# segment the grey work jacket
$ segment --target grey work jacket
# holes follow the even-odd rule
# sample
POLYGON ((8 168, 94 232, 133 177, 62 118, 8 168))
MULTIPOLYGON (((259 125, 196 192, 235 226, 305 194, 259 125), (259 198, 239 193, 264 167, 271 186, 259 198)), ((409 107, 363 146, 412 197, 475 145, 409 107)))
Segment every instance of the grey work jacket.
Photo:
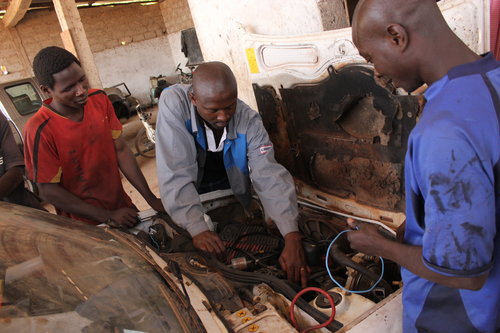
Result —
MULTIPOLYGON (((206 153, 206 143, 203 124, 199 124, 195 108, 188 95, 191 85, 177 85, 169 86, 162 92, 159 102, 159 111, 156 127, 156 154, 158 178, 162 202, 167 212, 176 223, 185 229, 193 236, 205 231, 209 230, 203 216, 204 212, 197 189, 203 177, 203 169, 206 153)), ((266 215, 274 221, 283 236, 290 232, 298 231, 297 221, 298 215, 297 202, 293 180, 288 171, 275 160, 273 147, 259 115, 238 98, 236 110, 227 127, 227 135, 224 145, 224 163, 232 191, 238 200, 246 207, 251 200, 251 184, 257 193, 264 208, 266 215)))

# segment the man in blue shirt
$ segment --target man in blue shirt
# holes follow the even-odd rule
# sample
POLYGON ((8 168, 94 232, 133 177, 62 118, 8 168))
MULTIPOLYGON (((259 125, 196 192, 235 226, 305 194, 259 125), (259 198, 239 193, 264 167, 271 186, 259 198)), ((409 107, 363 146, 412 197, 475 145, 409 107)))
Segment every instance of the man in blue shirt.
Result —
POLYGON ((500 235, 497 231, 500 221, 500 134, 499 130, 500 108, 500 63, 490 54, 482 58, 470 50, 449 28, 434 0, 361 0, 356 9, 353 22, 353 39, 361 55, 374 65, 376 74, 390 77, 396 86, 412 91, 425 82, 429 87, 425 93, 426 103, 421 119, 410 135, 405 164, 406 208, 406 230, 403 244, 389 240, 380 235, 375 227, 350 221, 351 225, 360 229, 347 234, 352 247, 364 253, 389 258, 402 266, 404 315, 403 322, 405 332, 500 332, 500 235))

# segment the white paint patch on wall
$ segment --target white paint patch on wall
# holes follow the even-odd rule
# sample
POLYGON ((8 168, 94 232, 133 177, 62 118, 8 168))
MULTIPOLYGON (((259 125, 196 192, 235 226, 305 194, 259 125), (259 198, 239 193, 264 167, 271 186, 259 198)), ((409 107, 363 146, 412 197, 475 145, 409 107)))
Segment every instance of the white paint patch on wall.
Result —
MULTIPOLYGON (((204 2, 205 17, 210 25, 217 21, 224 26, 224 20, 219 15, 224 14, 225 19, 231 19, 242 24, 246 27, 252 30, 252 33, 274 35, 292 35, 318 32, 323 31, 323 26, 320 12, 317 0, 289 0, 285 2, 281 0, 246 0, 242 1, 220 0, 195 0, 198 6, 204 2), (217 18, 212 16, 212 20, 208 20, 214 12, 218 14, 217 18)), ((190 9, 194 10, 192 4, 190 9)), ((194 1, 190 0, 190 4, 194 1)))
POLYGON ((137 97, 143 104, 148 104, 151 102, 150 95, 150 76, 167 75, 174 75, 176 65, 172 59, 172 53, 167 36, 163 36, 110 49, 95 53, 94 56, 101 80, 104 87, 109 87, 124 82, 126 83, 133 96, 137 97))
MULTIPOLYGON (((168 39, 172 54, 172 57, 174 65, 174 71, 178 64, 180 64, 181 69, 185 72, 189 72, 189 68, 185 67, 186 62, 187 63, 188 59, 181 50, 181 31, 179 31, 174 33, 168 34, 168 39)), ((179 72, 176 73, 179 74, 179 72)))
POLYGON ((287 1, 277 0, 188 0, 200 45, 205 61, 212 61, 216 60, 224 62, 231 67, 237 79, 239 97, 252 107, 256 109, 256 104, 246 59, 244 46, 245 30, 253 33, 273 35, 290 35, 311 33, 323 31, 323 26, 317 0, 291 0, 287 1))

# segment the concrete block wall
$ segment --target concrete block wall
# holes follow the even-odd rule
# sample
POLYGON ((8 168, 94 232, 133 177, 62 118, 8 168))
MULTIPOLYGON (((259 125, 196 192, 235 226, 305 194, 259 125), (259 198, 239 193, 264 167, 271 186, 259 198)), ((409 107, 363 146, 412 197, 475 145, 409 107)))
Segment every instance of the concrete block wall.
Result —
MULTIPOLYGON (((27 12, 24 19, 26 23, 22 21, 14 28, 21 40, 21 43, 28 58, 31 63, 35 55, 42 47, 50 45, 63 46, 60 36, 61 32, 55 12, 43 11, 27 12)), ((0 65, 6 66, 9 73, 8 75, 0 75, 0 83, 7 82, 23 78, 30 72, 30 69, 24 68, 19 55, 13 42, 12 35, 7 28, 0 24, 0 37, 2 41, 2 46, 0 49, 0 65)))
POLYGON ((42 11, 38 11, 28 12, 20 23, 16 27, 23 46, 31 63, 36 54, 41 48, 52 45, 63 47, 63 44, 60 36, 61 30, 56 13, 53 11, 44 10, 42 11))
POLYGON ((126 44, 147 40, 163 36, 167 31, 165 27, 160 9, 158 4, 145 6, 138 4, 132 5, 125 5, 110 7, 84 8, 79 10, 80 16, 85 29, 92 52, 99 52, 126 44))
POLYGON ((163 17, 165 27, 167 28, 167 35, 171 49, 172 57, 175 65, 180 64, 183 71, 189 72, 189 70, 185 65, 188 60, 181 51, 181 31, 190 28, 194 27, 190 9, 189 7, 188 0, 168 0, 160 3, 161 13, 163 17))
MULTIPOLYGON (((117 73, 122 73, 128 69, 136 74, 138 81, 143 80, 143 76, 162 74, 174 75, 175 66, 172 61, 172 57, 166 34, 166 30, 159 4, 145 6, 136 4, 110 7, 81 8, 79 12, 92 51, 95 57, 109 50, 114 50, 110 54, 117 54, 128 53, 132 63, 145 54, 158 58, 164 64, 161 68, 152 68, 156 65, 145 59, 149 66, 141 66, 142 69, 149 69, 144 73, 139 73, 122 62, 111 64, 117 73)), ((30 64, 38 51, 44 47, 52 45, 64 47, 60 36, 61 30, 57 16, 54 10, 29 11, 15 28, 30 64)), ((2 43, 0 50, 0 65, 6 66, 9 71, 8 75, 0 75, 0 83, 7 82, 23 78, 30 75, 30 68, 26 69, 17 51, 10 32, 0 24, 0 36, 2 43)), ((102 55, 97 62, 103 82, 118 81, 116 77, 108 77, 108 72, 102 72, 102 55)), ((137 87, 133 93, 137 93, 146 97, 150 84, 144 84, 141 88, 137 87)))
POLYGON ((5 66, 9 73, 10 74, 4 75, 0 72, 0 83, 8 82, 14 80, 20 79, 25 76, 25 72, 20 58, 16 51, 16 50, 9 33, 5 28, 0 28, 0 40, 2 40, 2 47, 0 47, 0 66, 5 66))
MULTIPOLYGON (((94 53, 121 46, 123 41, 128 44, 166 36, 166 30, 161 12, 158 4, 146 6, 136 5, 128 5, 109 7, 85 8, 78 10, 91 48, 94 53)), ((24 49, 30 62, 31 62, 38 51, 44 47, 54 45, 64 47, 60 36, 61 30, 56 13, 52 10, 29 11, 15 28, 17 31, 24 49)), ((2 43, 0 50, 0 65, 5 65, 11 74, 4 76, 0 75, 0 82, 7 82, 21 77, 19 73, 24 72, 8 30, 0 23, 0 36, 2 43)))
POLYGON ((194 26, 189 6, 187 0, 168 0, 160 3, 161 11, 167 31, 170 34, 186 29, 190 28, 194 26))

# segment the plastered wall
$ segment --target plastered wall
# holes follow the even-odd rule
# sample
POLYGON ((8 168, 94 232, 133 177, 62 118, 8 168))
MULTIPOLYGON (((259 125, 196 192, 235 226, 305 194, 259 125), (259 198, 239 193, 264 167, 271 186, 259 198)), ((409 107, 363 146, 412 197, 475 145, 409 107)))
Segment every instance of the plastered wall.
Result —
POLYGON ((172 74, 175 68, 172 58, 168 56, 170 53, 170 48, 167 36, 163 36, 101 51, 94 54, 95 61, 104 87, 109 87, 122 82, 125 82, 135 98, 136 97, 145 105, 151 103, 149 77, 153 76, 172 74))

